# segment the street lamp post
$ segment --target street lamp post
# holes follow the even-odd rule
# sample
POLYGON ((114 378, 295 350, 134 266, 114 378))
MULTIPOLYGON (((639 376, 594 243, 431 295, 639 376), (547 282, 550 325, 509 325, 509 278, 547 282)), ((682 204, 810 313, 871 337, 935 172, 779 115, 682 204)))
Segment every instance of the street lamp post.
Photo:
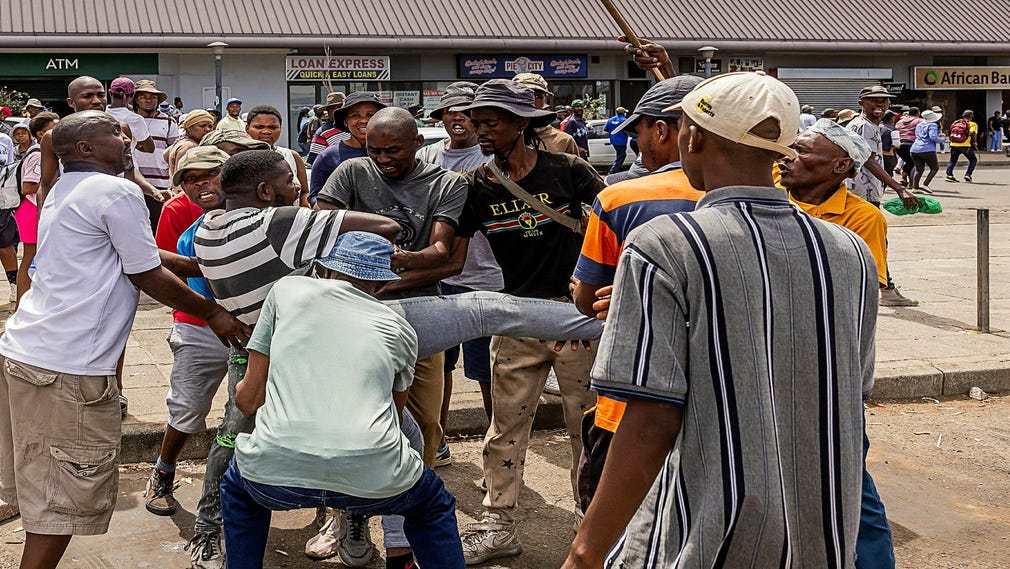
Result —
POLYGON ((222 56, 228 44, 220 41, 216 41, 206 45, 213 50, 215 58, 215 99, 214 106, 217 111, 219 116, 223 116, 222 101, 222 56))
POLYGON ((712 74, 712 60, 715 54, 718 50, 718 48, 711 46, 704 46, 698 49, 698 51, 705 60, 705 78, 710 78, 712 74))

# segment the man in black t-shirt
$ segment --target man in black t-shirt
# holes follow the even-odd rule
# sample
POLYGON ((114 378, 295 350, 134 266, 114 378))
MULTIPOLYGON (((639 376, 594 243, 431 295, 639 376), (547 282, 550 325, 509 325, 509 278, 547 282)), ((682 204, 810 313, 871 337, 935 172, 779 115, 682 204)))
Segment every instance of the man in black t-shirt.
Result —
MULTIPOLYGON (((488 491, 483 503, 486 510, 478 523, 468 525, 463 535, 464 556, 469 565, 522 552, 513 522, 532 422, 549 370, 553 365, 558 378, 573 454, 572 480, 574 489, 575 462, 581 453, 580 421, 584 412, 594 404, 588 385, 593 352, 585 350, 556 352, 552 346, 533 339, 495 337, 492 342, 492 365, 493 420, 484 442, 484 473, 488 491)), ((535 129, 551 123, 556 113, 535 108, 533 90, 511 80, 491 80, 477 89, 474 103, 459 110, 471 117, 483 152, 494 155, 494 161, 507 178, 558 213, 577 220, 582 218, 582 204, 590 204, 605 184, 588 163, 571 155, 550 153, 533 147, 538 141, 535 129)), ((506 294, 569 302, 568 283, 581 249, 582 237, 567 226, 542 213, 512 193, 484 166, 473 173, 467 209, 489 242, 503 274, 506 294)))

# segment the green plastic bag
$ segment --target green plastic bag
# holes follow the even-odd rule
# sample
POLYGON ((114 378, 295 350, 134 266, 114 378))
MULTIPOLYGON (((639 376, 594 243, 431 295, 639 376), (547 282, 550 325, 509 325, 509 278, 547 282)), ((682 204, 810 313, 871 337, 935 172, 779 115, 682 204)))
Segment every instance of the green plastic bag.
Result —
POLYGON ((882 204, 882 207, 891 213, 898 216, 920 213, 935 214, 942 212, 941 204, 934 198, 923 196, 917 196, 922 205, 910 210, 906 208, 901 198, 894 198, 882 204))

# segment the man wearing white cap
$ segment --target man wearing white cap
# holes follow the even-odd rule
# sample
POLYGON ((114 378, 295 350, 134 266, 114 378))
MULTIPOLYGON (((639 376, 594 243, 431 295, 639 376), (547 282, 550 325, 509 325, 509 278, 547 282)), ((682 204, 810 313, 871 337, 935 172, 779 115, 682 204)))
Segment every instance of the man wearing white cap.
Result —
POLYGON ((615 280, 613 302, 592 375, 594 389, 628 398, 627 410, 612 442, 611 454, 623 459, 606 463, 598 490, 563 567, 852 567, 860 512, 862 397, 872 387, 877 278, 873 258, 864 242, 842 227, 801 214, 774 185, 770 165, 780 156, 797 157, 791 145, 799 127, 799 101, 786 85, 760 72, 723 74, 702 83, 673 108, 683 111, 678 131, 682 167, 693 186, 706 192, 695 211, 654 218, 628 237, 615 280))

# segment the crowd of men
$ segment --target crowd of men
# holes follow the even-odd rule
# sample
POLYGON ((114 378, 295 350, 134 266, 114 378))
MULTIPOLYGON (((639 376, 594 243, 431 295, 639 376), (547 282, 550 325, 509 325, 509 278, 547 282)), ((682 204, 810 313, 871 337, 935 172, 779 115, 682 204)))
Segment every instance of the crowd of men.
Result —
POLYGON ((790 88, 762 72, 728 73, 708 80, 676 75, 661 45, 626 49, 642 68, 662 68, 670 78, 656 83, 609 132, 636 139, 642 166, 608 185, 587 162, 580 106, 557 129, 547 81, 535 74, 449 86, 429 118, 442 122, 449 137, 426 147, 414 114, 363 92, 330 95, 307 159, 277 145, 282 117, 272 106, 255 106, 242 118, 240 100, 229 101, 224 119, 196 109, 177 120, 159 108, 167 97, 150 81, 75 79, 67 88, 72 114, 30 133, 38 140, 37 242, 30 284, 0 341, 0 498, 19 506, 26 537, 21 569, 56 568, 72 536, 107 532, 118 494, 122 359, 141 290, 175 310, 169 341, 174 357, 168 396, 169 423, 143 497, 149 512, 173 515, 176 462, 189 436, 205 428, 213 396, 225 380, 229 399, 208 460, 189 551, 191 568, 262 568, 272 511, 315 507, 320 531, 305 546, 306 555, 364 567, 376 552, 368 531, 368 516, 381 515, 386 568, 458 568, 523 553, 515 522, 533 418, 551 370, 557 378, 572 453, 570 466, 576 533, 563 567, 895 567, 889 525, 866 464, 863 403, 873 386, 876 306, 899 297, 887 274, 886 222, 879 208, 886 185, 912 206, 916 198, 884 171, 879 124, 890 99, 883 87, 869 86, 858 95, 862 111, 847 128, 829 119, 813 120, 799 135, 802 109, 790 88), (433 470, 453 462, 444 427, 459 353, 465 377, 479 382, 490 424, 483 449, 483 510, 475 522, 458 529, 454 498, 433 470))

